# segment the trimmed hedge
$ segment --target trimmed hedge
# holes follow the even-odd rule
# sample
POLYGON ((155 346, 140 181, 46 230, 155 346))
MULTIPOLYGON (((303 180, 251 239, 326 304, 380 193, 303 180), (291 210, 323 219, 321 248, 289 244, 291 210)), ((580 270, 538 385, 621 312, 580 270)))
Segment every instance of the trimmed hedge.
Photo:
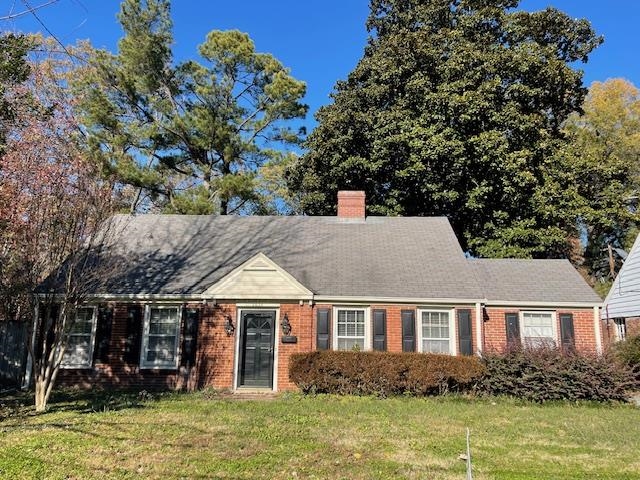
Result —
POLYGON ((483 378, 478 384, 478 392, 493 395, 507 395, 536 402, 542 402, 554 400, 563 400, 626 401, 628 391, 638 386, 630 370, 606 357, 590 356, 565 352, 557 348, 538 348, 536 349, 518 349, 502 354, 488 354, 483 356, 485 371, 483 378))
POLYGON ((411 353, 326 351, 317 351, 293 355, 290 361, 290 379, 305 393, 324 393, 387 396, 405 394, 421 396, 440 394, 451 391, 459 392, 471 389, 482 376, 484 368, 477 357, 454 357, 446 355, 411 353))

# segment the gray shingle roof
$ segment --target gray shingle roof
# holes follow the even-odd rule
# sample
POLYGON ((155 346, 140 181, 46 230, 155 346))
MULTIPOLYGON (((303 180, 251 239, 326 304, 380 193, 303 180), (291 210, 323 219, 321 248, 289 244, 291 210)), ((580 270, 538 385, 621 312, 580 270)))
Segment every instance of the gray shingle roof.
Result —
POLYGON ((601 303, 600 298, 567 260, 532 260, 510 259, 469 259, 469 263, 475 270, 479 285, 483 287, 484 295, 489 301, 560 302, 601 303))
POLYGON ((110 282, 104 293, 117 294, 178 294, 201 293, 257 253, 262 252, 316 295, 481 299, 482 293, 466 260, 448 220, 443 217, 369 217, 364 221, 347 221, 331 217, 267 217, 152 215, 117 216, 118 234, 115 250, 120 257, 117 280, 110 282))

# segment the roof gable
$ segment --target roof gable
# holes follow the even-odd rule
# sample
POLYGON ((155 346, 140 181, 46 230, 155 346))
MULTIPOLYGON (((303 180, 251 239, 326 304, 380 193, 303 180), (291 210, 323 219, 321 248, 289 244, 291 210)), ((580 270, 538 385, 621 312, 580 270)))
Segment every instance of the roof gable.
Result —
POLYGON ((206 290, 204 294, 220 298, 249 299, 282 299, 286 298, 303 299, 312 298, 312 292, 263 253, 259 252, 206 290))

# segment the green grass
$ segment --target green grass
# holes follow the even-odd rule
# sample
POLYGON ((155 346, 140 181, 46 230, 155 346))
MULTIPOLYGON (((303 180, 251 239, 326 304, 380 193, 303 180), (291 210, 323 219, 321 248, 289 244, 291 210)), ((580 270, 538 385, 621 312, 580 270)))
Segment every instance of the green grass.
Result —
POLYGON ((465 464, 457 457, 465 450, 465 426, 470 428, 475 479, 640 479, 640 459, 637 448, 640 437, 640 409, 630 406, 552 404, 543 406, 504 399, 431 398, 427 399, 401 398, 384 399, 328 396, 307 397, 286 394, 274 400, 241 401, 224 399, 210 393, 173 394, 139 402, 133 397, 109 397, 107 402, 94 395, 87 398, 58 397, 47 414, 34 415, 30 409, 0 408, 0 479, 185 478, 264 479, 381 479, 392 478, 425 479, 465 479, 465 464))

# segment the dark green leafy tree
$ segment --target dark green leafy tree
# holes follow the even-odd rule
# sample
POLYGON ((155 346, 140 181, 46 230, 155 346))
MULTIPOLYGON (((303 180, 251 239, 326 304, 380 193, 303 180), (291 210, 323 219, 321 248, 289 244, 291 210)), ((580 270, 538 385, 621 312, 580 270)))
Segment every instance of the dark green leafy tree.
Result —
POLYGON ((15 103, 25 99, 9 98, 9 92, 15 93, 10 87, 21 84, 27 80, 30 70, 27 61, 27 55, 32 45, 31 41, 27 36, 9 33, 0 35, 0 155, 4 152, 5 136, 11 123, 15 117, 15 103))
POLYGON ((566 254, 576 236, 575 217, 580 201, 564 159, 557 154, 566 142, 561 126, 570 113, 579 109, 586 92, 582 85, 582 72, 571 67, 576 62, 586 62, 590 52, 601 42, 587 20, 576 20, 553 8, 534 13, 515 11, 519 0, 372 0, 367 25, 370 36, 363 56, 346 80, 338 82, 333 93, 333 103, 320 109, 316 117, 319 123, 306 142, 308 152, 289 170, 289 187, 301 197, 303 211, 312 214, 333 213, 337 189, 362 189, 367 192, 368 214, 399 215, 447 215, 466 250, 476 256, 546 257, 566 254))
POLYGON ((293 78, 282 64, 269 54, 257 53, 249 35, 236 31, 211 31, 199 47, 200 61, 173 62, 171 25, 169 0, 124 0, 118 17, 124 31, 117 54, 84 46, 82 54, 88 59, 88 66, 79 73, 74 85, 93 154, 108 173, 136 191, 132 204, 133 209, 149 207, 177 213, 231 213, 241 211, 259 213, 270 210, 269 196, 262 181, 261 168, 285 161, 288 154, 280 147, 299 142, 302 132, 293 128, 293 122, 305 116, 307 107, 300 102, 305 93, 305 84, 293 78))

